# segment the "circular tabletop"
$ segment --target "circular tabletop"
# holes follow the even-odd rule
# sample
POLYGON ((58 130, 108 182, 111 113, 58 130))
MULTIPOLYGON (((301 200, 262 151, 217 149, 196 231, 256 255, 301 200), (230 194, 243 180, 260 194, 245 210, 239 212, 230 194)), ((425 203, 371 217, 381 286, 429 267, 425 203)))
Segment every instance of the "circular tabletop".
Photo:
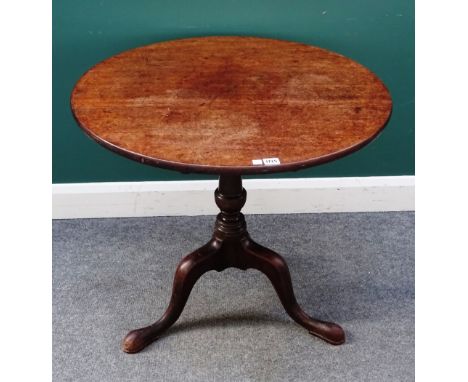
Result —
POLYGON ((336 53, 316 47, 293 42, 251 37, 202 37, 163 42, 133 49, 114 56, 96 65, 83 75, 74 88, 71 99, 71 105, 74 116, 85 132, 102 145, 120 154, 143 163, 185 172, 197 172, 217 174, 255 174, 294 170, 327 162, 357 150, 373 139, 383 128, 391 115, 392 102, 388 90, 375 74, 356 62, 336 53))

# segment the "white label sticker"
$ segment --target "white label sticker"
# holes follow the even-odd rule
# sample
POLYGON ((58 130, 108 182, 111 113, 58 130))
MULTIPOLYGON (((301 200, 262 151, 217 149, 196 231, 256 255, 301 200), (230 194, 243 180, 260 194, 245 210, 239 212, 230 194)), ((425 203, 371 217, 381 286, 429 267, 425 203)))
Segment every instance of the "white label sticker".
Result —
POLYGON ((252 159, 252 164, 255 165, 262 165, 263 163, 262 159, 254 159, 253 161, 252 159))
POLYGON ((275 165, 279 165, 280 163, 280 162, 279 158, 263 158, 263 164, 269 166, 275 165))

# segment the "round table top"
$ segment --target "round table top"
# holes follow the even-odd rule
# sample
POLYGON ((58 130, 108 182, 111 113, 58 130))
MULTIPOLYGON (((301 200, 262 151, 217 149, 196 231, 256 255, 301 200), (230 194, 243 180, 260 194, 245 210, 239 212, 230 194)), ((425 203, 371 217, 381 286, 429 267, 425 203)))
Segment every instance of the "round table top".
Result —
POLYGON ((384 127, 391 113, 392 103, 388 90, 375 74, 354 61, 331 51, 299 43, 252 37, 200 37, 162 42, 130 50, 114 56, 96 65, 83 75, 74 88, 71 99, 72 111, 80 126, 99 143, 118 153, 143 163, 185 172, 197 172, 217 174, 254 174, 296 170, 332 160, 357 150, 373 139, 384 127))

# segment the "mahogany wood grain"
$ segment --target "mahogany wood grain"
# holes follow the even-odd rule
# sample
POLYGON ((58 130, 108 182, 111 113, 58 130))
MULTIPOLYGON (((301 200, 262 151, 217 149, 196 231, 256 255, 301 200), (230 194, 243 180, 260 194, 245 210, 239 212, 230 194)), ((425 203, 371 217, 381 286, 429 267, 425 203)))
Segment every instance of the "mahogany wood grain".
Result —
POLYGON ((390 95, 383 83, 369 70, 352 60, 324 49, 299 43, 252 37, 200 37, 158 43, 123 52, 96 65, 83 75, 74 88, 71 99, 72 111, 79 124, 92 138, 113 151, 143 163, 185 172, 200 172, 218 174, 251 174, 295 170, 332 160, 358 149, 374 138, 385 125, 391 113, 392 103, 390 95), (282 162, 277 166, 253 165, 251 160, 276 157, 282 162))
POLYGON ((210 270, 222 271, 228 267, 243 269, 254 268, 264 273, 272 283, 287 313, 312 334, 336 345, 345 342, 344 330, 336 324, 315 319, 307 315, 296 301, 287 264, 280 255, 254 242, 249 236, 241 209, 246 200, 246 192, 242 187, 241 175, 295 170, 329 161, 355 151, 373 139, 385 126, 391 114, 392 102, 386 87, 372 72, 352 60, 324 49, 292 42, 250 37, 201 37, 154 44, 121 53, 94 66, 79 80, 72 93, 71 102, 72 111, 80 126, 99 143, 118 153, 146 164, 187 172, 201 172, 219 174, 219 186, 215 193, 215 201, 221 211, 217 217, 212 239, 204 246, 184 258, 176 270, 170 304, 161 319, 147 327, 131 331, 124 339, 123 350, 129 353, 136 353, 161 336, 179 317, 198 278, 210 270), (281 163, 275 166, 253 165, 251 160, 278 157, 281 163))

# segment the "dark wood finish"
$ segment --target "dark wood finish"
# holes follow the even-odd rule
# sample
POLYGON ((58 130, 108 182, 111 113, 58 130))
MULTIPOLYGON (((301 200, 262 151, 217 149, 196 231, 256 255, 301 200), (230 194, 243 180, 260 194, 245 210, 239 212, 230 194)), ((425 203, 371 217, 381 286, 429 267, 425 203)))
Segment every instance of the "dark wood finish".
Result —
POLYGON ((251 37, 202 37, 158 43, 124 52, 93 66, 77 83, 71 96, 71 107, 76 120, 88 135, 107 148, 141 163, 187 172, 201 172, 221 175, 214 199, 221 211, 217 217, 212 239, 205 245, 184 258, 177 268, 169 307, 159 321, 147 327, 131 331, 124 339, 123 350, 129 353, 138 352, 163 334, 179 317, 198 278, 210 270, 222 271, 228 267, 243 269, 254 268, 264 273, 272 283, 287 313, 312 334, 332 344, 341 344, 346 340, 341 326, 309 317, 298 304, 295 298, 288 267, 280 255, 254 242, 249 236, 241 209, 246 199, 246 193, 242 186, 241 175, 295 170, 329 161, 355 151, 373 139, 385 126, 390 116, 392 105, 390 95, 382 82, 370 71, 352 60, 321 48, 291 42, 251 37), (252 159, 277 158, 282 162, 275 166, 253 165, 252 159))
POLYGON ((139 162, 186 172, 200 172, 218 174, 253 174, 295 170, 329 161, 355 151, 373 139, 385 125, 390 115, 392 104, 390 96, 383 83, 369 70, 352 60, 324 49, 292 42, 250 37, 201 37, 158 43, 124 52, 108 59, 91 68, 78 82, 72 93, 71 106, 75 117, 85 132, 105 147, 139 162), (282 163, 275 166, 253 166, 251 160, 278 157, 282 163))
POLYGON ((246 200, 246 191, 242 187, 241 176, 220 176, 219 188, 215 191, 215 201, 221 211, 217 217, 213 237, 208 243, 184 258, 178 266, 175 275, 172 294, 169 306, 161 318, 150 326, 129 332, 125 338, 122 347, 125 352, 130 353, 138 352, 162 335, 180 316, 196 281, 205 273, 212 270, 222 271, 230 266, 244 270, 251 268, 259 270, 267 276, 273 285, 283 306, 290 317, 300 325, 304 327, 312 334, 332 344, 342 344, 345 340, 345 334, 341 327, 333 323, 317 320, 307 315, 298 304, 294 295, 290 274, 285 260, 278 254, 254 242, 248 234, 244 217, 240 211, 246 200))

